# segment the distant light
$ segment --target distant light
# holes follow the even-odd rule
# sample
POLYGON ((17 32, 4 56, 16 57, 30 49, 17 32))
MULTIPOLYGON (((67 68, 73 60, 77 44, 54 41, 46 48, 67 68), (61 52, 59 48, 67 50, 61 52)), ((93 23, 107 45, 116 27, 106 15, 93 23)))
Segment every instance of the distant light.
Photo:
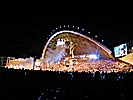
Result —
POLYGON ((60 27, 61 29, 61 26, 60 27))
POLYGON ((104 41, 102 38, 102 43, 104 41))
POLYGON ((69 25, 68 26, 69 28, 69 25))
POLYGON ((56 30, 58 29, 57 27, 56 30))
POLYGON ((52 32, 51 33, 52 35, 52 32))
POLYGON ((55 31, 54 29, 53 32, 55 31))
POLYGON ((84 29, 81 30, 84 31, 84 29))
POLYGON ((65 28, 65 25, 64 26, 65 28))
POLYGON ((90 34, 90 30, 88 33, 90 34))
POLYGON ((73 27, 74 29, 74 26, 73 27))
POLYGON ((97 35, 94 36, 97 37, 97 35))
POLYGON ((79 29, 79 27, 76 28, 79 29))

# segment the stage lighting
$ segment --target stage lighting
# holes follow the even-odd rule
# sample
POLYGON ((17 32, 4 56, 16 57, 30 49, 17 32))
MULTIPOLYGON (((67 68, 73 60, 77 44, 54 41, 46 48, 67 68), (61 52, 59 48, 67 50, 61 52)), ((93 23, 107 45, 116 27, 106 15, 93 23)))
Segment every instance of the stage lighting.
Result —
POLYGON ((96 54, 92 54, 88 56, 90 57, 88 58, 94 59, 98 59, 99 58, 96 54))

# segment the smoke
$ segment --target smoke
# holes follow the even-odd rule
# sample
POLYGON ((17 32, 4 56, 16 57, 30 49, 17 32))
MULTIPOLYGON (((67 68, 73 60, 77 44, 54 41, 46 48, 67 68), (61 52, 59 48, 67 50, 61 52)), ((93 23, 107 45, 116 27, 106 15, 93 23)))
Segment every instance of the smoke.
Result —
POLYGON ((57 46, 55 50, 54 48, 53 50, 50 48, 48 48, 47 52, 46 50, 46 55, 44 59, 44 62, 46 62, 50 64, 59 63, 62 58, 68 54, 65 52, 65 47, 63 46, 57 46))
POLYGON ((30 57, 31 58, 26 58, 25 60, 21 65, 25 67, 25 69, 32 69, 33 67, 34 62, 34 58, 30 57))

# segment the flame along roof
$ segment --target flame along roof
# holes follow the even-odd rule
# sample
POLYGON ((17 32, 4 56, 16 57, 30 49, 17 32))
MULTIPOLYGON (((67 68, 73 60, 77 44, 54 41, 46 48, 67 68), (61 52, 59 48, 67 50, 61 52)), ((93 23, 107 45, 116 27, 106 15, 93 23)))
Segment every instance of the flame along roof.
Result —
POLYGON ((63 31, 60 31, 51 36, 51 37, 46 44, 43 51, 42 55, 42 59, 45 58, 45 55, 47 48, 54 48, 56 47, 56 43, 57 39, 62 39, 62 38, 70 41, 77 44, 76 46, 75 44, 74 55, 90 54, 98 52, 96 53, 101 57, 112 58, 111 51, 104 46, 98 42, 88 37, 77 32, 66 30, 63 31))

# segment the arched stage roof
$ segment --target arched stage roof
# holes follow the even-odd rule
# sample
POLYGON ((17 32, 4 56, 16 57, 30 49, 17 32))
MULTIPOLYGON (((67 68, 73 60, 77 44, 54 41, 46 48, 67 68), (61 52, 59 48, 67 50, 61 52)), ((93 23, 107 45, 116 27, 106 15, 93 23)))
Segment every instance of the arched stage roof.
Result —
POLYGON ((77 32, 67 30, 63 30, 63 31, 56 32, 55 34, 50 37, 50 39, 49 39, 44 47, 44 49, 42 55, 42 59, 45 58, 45 53, 46 55, 47 48, 52 48, 53 50, 56 46, 56 43, 57 39, 62 39, 62 38, 70 41, 77 44, 76 46, 75 44, 74 55, 78 55, 87 54, 97 53, 100 57, 113 58, 111 54, 112 52, 107 48, 95 40, 92 39, 88 37, 77 32))

